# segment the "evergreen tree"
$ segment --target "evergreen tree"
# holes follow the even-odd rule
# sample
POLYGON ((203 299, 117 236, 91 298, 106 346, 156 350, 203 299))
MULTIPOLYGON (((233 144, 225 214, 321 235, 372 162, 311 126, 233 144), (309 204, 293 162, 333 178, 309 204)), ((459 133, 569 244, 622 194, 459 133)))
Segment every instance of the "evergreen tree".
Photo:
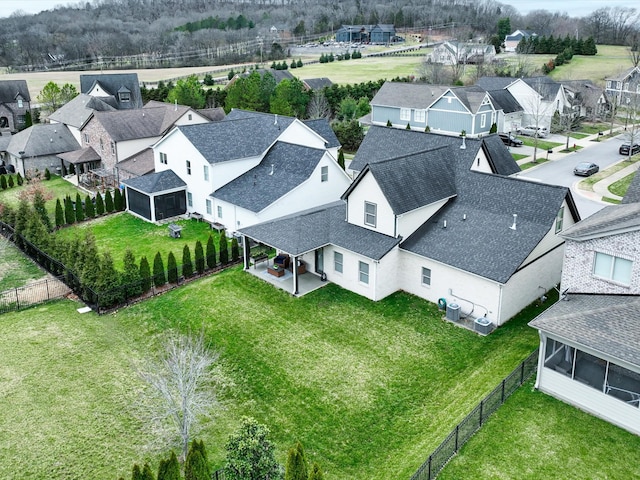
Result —
POLYGON ((127 249, 123 259, 123 271, 121 281, 122 285, 125 287, 125 291, 130 298, 138 296, 142 293, 142 285, 139 266, 136 263, 134 253, 129 249, 127 249))
POLYGON ((193 439, 185 463, 185 480, 210 480, 211 476, 206 460, 201 451, 199 442, 193 439))
POLYGON ((96 204, 95 208, 96 210, 96 215, 100 216, 104 214, 105 210, 105 208, 103 198, 100 192, 97 192, 96 197, 96 204))
POLYGON ((142 472, 138 464, 135 464, 132 470, 132 475, 131 479, 134 480, 144 480, 143 475, 142 477, 142 472))
POLYGON ((18 186, 19 186, 23 185, 24 181, 24 180, 21 174, 19 173, 17 173, 16 176, 16 181, 18 186))
POLYGON ((158 473, 157 480, 180 480, 180 466, 176 454, 172 451, 170 458, 162 465, 162 461, 158 473))
POLYGON ((116 211, 123 211, 124 209, 124 202, 122 194, 119 188, 116 188, 114 192, 114 207, 116 211))
POLYGON ((73 205, 73 204, 69 195, 68 194, 65 198, 64 203, 65 201, 64 210, 64 215, 66 224, 71 224, 75 223, 76 218, 75 215, 75 211, 73 205))
POLYGON ((233 237, 231 241, 231 258, 233 262, 237 261, 239 257, 239 246, 237 238, 233 237))
POLYGON ((201 241, 199 239, 196 243, 195 250, 194 255, 195 253, 195 268, 198 273, 201 274, 204 272, 205 266, 205 262, 204 253, 201 241))
POLYGON ((7 183, 9 188, 13 188, 14 186, 14 179, 12 175, 9 175, 8 178, 7 183))
POLYGON ((106 213, 111 213, 114 211, 114 207, 113 198, 110 191, 108 189, 105 195, 105 209, 106 213))
POLYGON ((411 126, 409 122, 408 122, 405 128, 407 130, 411 130, 411 126))
POLYGON ((14 228, 17 235, 15 242, 19 249, 23 249, 25 245, 24 241, 22 239, 26 232, 27 222, 31 213, 31 209, 26 199, 22 198, 19 202, 18 209, 16 214, 14 228))
POLYGON ((45 168, 44 177, 45 181, 46 179, 47 181, 51 179, 51 174, 48 168, 45 168))
POLYGON ((118 304, 123 301, 123 290, 120 283, 120 275, 116 270, 110 252, 104 252, 100 262, 100 272, 96 287, 97 292, 99 295, 99 305, 103 307, 110 307, 118 304))
POLYGON ((64 217, 64 213, 60 199, 59 198, 56 200, 55 215, 55 222, 56 228, 59 228, 65 225, 64 217))
POLYGON ((142 256, 140 262, 140 272, 141 284, 142 292, 145 293, 149 291, 151 287, 151 279, 152 281, 151 275, 150 266, 146 256, 142 256))
POLYGON ((220 263, 223 265, 227 264, 229 260, 228 249, 228 245, 226 235, 224 230, 220 234, 219 249, 219 253, 220 263))
POLYGON ((143 468, 142 470, 142 474, 141 476, 142 480, 155 480, 155 478, 151 469, 148 463, 145 463, 143 468))
POLYGON ((324 480, 323 473, 320 466, 315 462, 314 462, 311 468, 308 479, 311 480, 324 480))
POLYGON ((153 282, 156 287, 160 287, 166 284, 166 278, 163 261, 160 252, 157 252, 154 258, 153 267, 153 282))
POLYGON ((339 166, 344 170, 345 170, 345 160, 344 153, 342 149, 340 149, 338 154, 338 158, 337 161, 339 166))
POLYGON ((51 221, 45 205, 46 202, 43 195, 41 190, 37 189, 34 194, 32 202, 33 202, 33 207, 36 213, 39 217, 43 225, 47 231, 52 231, 51 221))
POLYGON ((84 210, 79 191, 76 195, 75 206, 75 213, 76 221, 81 223, 84 219, 84 210))
POLYGON ((212 235, 210 234, 207 241, 206 248, 206 259, 207 267, 211 269, 216 266, 216 253, 212 235))
POLYGON ((85 214, 86 218, 90 219, 94 217, 95 217, 95 210, 93 202, 90 195, 87 195, 85 199, 85 214))
POLYGON ((237 431, 231 435, 226 445, 227 452, 225 470, 225 479, 230 480, 269 479, 281 479, 281 467, 277 462, 275 456, 275 446, 268 438, 270 433, 269 429, 252 418, 243 418, 241 425, 237 431))
POLYGON ((193 274, 193 264, 191 259, 191 255, 189 247, 186 243, 183 248, 182 263, 182 274, 185 279, 191 277, 193 274))
POLYGON ((176 260, 173 252, 169 252, 168 256, 167 265, 168 282, 172 284, 178 284, 178 270, 176 260))
POLYGON ((285 472, 284 480, 308 480, 307 464, 303 448, 301 443, 297 441, 296 445, 289 450, 288 455, 285 472))
POLYGON ((0 176, 0 187, 2 190, 6 190, 8 185, 7 184, 7 180, 5 175, 3 174, 1 175, 0 176))

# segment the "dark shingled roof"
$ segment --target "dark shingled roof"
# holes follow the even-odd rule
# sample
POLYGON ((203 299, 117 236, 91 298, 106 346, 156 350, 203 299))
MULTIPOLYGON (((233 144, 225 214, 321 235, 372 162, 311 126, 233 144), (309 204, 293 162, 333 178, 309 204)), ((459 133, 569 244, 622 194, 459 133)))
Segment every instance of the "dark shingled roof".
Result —
POLYGON ((325 87, 329 87, 333 85, 332 81, 326 77, 322 77, 320 78, 302 79, 302 81, 310 90, 318 91, 325 87))
POLYGON ((174 124, 180 116, 191 108, 178 105, 176 110, 172 104, 165 104, 166 106, 155 106, 132 110, 120 110, 105 112, 94 112, 94 119, 102 125, 112 139, 117 142, 138 139, 157 137, 162 135, 168 131, 174 124))
POLYGON ((165 170, 165 171, 153 173, 122 181, 127 186, 144 193, 149 194, 160 193, 166 191, 178 189, 187 187, 186 183, 179 178, 172 170, 165 170))
POLYGON ((566 301, 560 301, 533 320, 529 325, 541 331, 560 338, 577 345, 584 346, 609 356, 640 367, 640 311, 640 296, 601 295, 569 294, 566 301))
POLYGON ((500 109, 506 114, 523 111, 523 109, 519 102, 513 96, 508 90, 504 89, 500 89, 496 90, 486 91, 491 97, 496 108, 496 109, 500 109))
POLYGON ((0 83, 0 103, 11 103, 15 102, 18 95, 22 96, 24 101, 30 102, 30 95, 26 80, 2 80, 0 83))
POLYGON ((523 78, 523 81, 541 95, 543 99, 548 101, 553 99, 557 96, 558 91, 561 87, 561 83, 557 82, 546 76, 535 77, 523 78))
POLYGON ((626 232, 640 230, 640 203, 628 203, 630 204, 614 205, 606 207, 568 228, 561 234, 564 238, 579 241, 615 235, 626 232))
POLYGON ((94 147, 89 146, 81 149, 59 154, 58 157, 66 161, 75 165, 88 162, 99 161, 102 159, 93 148, 94 147))
POLYGON ((451 91, 471 113, 477 113, 481 105, 487 94, 486 90, 476 85, 471 86, 455 87, 450 89, 451 91))
POLYGON ((421 109, 425 109, 441 96, 450 87, 415 83, 397 82, 385 82, 375 95, 371 101, 371 105, 421 109))
POLYGON ((634 203, 640 203, 640 175, 636 173, 629 186, 622 201, 623 204, 634 203))
POLYGON ((219 121, 224 119, 226 115, 222 107, 214 107, 216 108, 198 109, 197 112, 206 117, 212 121, 219 121))
POLYGON ((24 158, 50 155, 54 155, 79 149, 80 146, 69 130, 65 125, 57 124, 36 124, 12 136, 7 151, 16 157, 20 157, 20 152, 24 152, 24 158))
POLYGON ((277 141, 269 150, 260 164, 215 191, 211 196, 254 212, 259 212, 300 185, 309 178, 324 155, 326 150, 316 149, 277 141))
POLYGON ((340 142, 334 132, 329 123, 326 119, 316 119, 312 120, 307 120, 302 122, 326 140, 325 148, 329 148, 339 147, 341 146, 340 142))
POLYGON ((292 255, 298 255, 331 244, 362 255, 373 260, 379 260, 398 244, 400 239, 381 234, 346 222, 346 205, 341 201, 322 206, 241 229, 240 233, 258 241, 275 247, 292 255))
POLYGON ((109 104, 114 102, 107 98, 93 97, 87 94, 80 94, 54 112, 49 117, 50 120, 72 126, 80 129, 91 117, 95 111, 113 111, 117 110, 114 105, 109 104))
POLYGON ((488 91, 499 90, 505 89, 512 84, 518 80, 518 78, 510 77, 481 77, 476 83, 476 85, 488 91))
POLYGON ((136 73, 127 73, 123 74, 80 74, 80 81, 81 93, 89 93, 97 83, 99 84, 104 91, 110 95, 116 103, 117 109, 122 110, 135 109, 142 108, 143 104, 140 89, 140 84, 136 73), (120 102, 118 96, 118 92, 130 91, 130 102, 120 102))
POLYGON ((131 174, 137 176, 145 175, 154 172, 155 167, 153 149, 151 148, 147 148, 117 163, 117 168, 120 170, 131 174))
POLYGON ((277 139, 282 133, 295 119, 289 117, 238 110, 234 109, 222 121, 205 124, 182 126, 177 127, 210 164, 236 159, 262 155, 277 139))

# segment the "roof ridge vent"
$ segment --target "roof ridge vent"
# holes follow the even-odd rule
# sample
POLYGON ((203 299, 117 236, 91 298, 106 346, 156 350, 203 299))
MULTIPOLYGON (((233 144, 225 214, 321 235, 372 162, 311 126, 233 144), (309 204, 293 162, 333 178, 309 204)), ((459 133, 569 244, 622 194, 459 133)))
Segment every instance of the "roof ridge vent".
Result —
POLYGON ((509 227, 510 229, 515 230, 516 230, 517 218, 517 214, 513 214, 513 223, 511 227, 509 227))

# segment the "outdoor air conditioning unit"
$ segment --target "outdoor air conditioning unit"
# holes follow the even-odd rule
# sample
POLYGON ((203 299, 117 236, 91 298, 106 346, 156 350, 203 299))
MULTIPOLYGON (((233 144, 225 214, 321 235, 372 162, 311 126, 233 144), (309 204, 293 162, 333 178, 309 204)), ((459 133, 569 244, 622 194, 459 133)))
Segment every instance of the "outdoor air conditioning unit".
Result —
POLYGON ((460 319, 460 306, 456 303, 449 303, 451 304, 447 304, 446 311, 446 319, 450 320, 451 321, 458 322, 460 319))

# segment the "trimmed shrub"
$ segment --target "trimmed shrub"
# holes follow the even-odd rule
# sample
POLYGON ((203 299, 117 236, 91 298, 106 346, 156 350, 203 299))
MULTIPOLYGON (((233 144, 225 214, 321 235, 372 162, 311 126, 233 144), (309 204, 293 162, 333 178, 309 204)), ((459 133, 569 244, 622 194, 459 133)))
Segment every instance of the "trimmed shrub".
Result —
POLYGON ((167 279, 166 278, 163 261, 160 252, 157 252, 154 258, 153 269, 153 282, 156 287, 160 287, 166 284, 167 279))
POLYGON ((84 209, 83 207, 81 198, 79 193, 76 194, 75 207, 75 213, 76 221, 81 223, 84 219, 84 209))
POLYGON ((169 459, 170 460, 162 461, 161 460, 158 472, 157 480, 180 480, 180 466, 176 454, 172 451, 171 455, 169 459))
POLYGON ((191 255, 189 247, 186 243, 183 248, 182 265, 182 273, 184 278, 190 278, 193 274, 193 264, 191 259, 191 255))
POLYGON ((111 213, 113 212, 115 207, 114 206, 113 198, 111 192, 112 191, 107 190, 105 194, 105 209, 106 213, 111 213))
POLYGON ((95 209, 98 216, 103 215, 105 211, 105 207, 102 195, 98 191, 95 199, 96 201, 95 209))
POLYGON ((64 214, 62 204, 59 198, 56 200, 55 215, 55 225, 58 229, 59 228, 65 225, 64 214))
POLYGON ((65 198, 64 212, 65 220, 66 224, 72 224, 76 222, 75 212, 73 204, 69 195, 68 194, 65 198))
POLYGON ((124 209, 124 203, 122 194, 119 188, 116 188, 114 192, 114 207, 116 211, 123 211, 124 209))
POLYGON ((17 173, 16 178, 17 185, 19 186, 23 185, 24 181, 24 180, 21 174, 19 173, 17 173))
POLYGON ((231 258, 233 262, 237 261, 239 257, 239 246, 237 238, 233 237, 231 241, 231 258))
POLYGON ((6 190, 8 185, 7 184, 7 180, 5 175, 3 174, 1 175, 0 176, 0 187, 2 190, 6 190))
POLYGON ((195 268, 198 273, 201 274, 204 272, 205 266, 205 262, 204 253, 201 241, 197 240, 195 248, 195 268))
POLYGON ((308 480, 308 475, 307 464, 303 448, 301 443, 297 442, 295 446, 289 449, 286 466, 284 480, 308 480))
POLYGON ((216 253, 212 235, 210 234, 207 241, 206 248, 206 259, 207 267, 211 269, 216 266, 216 253))
POLYGON ((150 267, 149 263, 146 256, 142 256, 140 262, 140 270, 139 268, 140 273, 142 292, 145 293, 149 291, 151 287, 151 280, 152 282, 150 267))
POLYGON ((337 161, 340 167, 344 170, 345 170, 345 162, 344 153, 342 149, 340 149, 338 154, 338 158, 337 161))
POLYGON ((155 478, 151 469, 148 463, 145 463, 143 468, 142 471, 142 477, 141 475, 142 480, 155 480, 155 478))
POLYGON ((95 217, 95 210, 94 205, 92 199, 90 195, 87 195, 85 199, 85 214, 86 218, 90 219, 94 217, 95 217))
POLYGON ((220 263, 224 265, 229 262, 228 245, 226 235, 224 230, 220 234, 219 251, 220 263))
POLYGON ((45 168, 44 177, 45 180, 50 180, 51 178, 51 174, 48 168, 45 168))
POLYGON ((320 466, 315 462, 314 462, 311 468, 311 470, 309 474, 308 480, 324 480, 323 473, 320 466))
POLYGON ((139 268, 136 264, 135 257, 131 250, 127 249, 123 259, 123 271, 121 279, 122 285, 126 287, 126 292, 129 297, 134 297, 140 295, 142 292, 142 281, 139 268))
POLYGON ((13 188, 14 186, 14 179, 12 175, 9 175, 8 178, 7 183, 9 188, 13 188))
POLYGON ((167 265, 168 282, 174 284, 178 284, 178 270, 176 260, 173 252, 169 252, 168 256, 167 265))

